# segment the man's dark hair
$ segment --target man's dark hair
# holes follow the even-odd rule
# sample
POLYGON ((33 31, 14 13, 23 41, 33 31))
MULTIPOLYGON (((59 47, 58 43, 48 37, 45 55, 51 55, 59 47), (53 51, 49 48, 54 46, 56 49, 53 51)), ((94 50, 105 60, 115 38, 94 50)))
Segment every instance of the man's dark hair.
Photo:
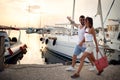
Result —
POLYGON ((85 16, 83 15, 81 15, 80 18, 85 18, 85 16))

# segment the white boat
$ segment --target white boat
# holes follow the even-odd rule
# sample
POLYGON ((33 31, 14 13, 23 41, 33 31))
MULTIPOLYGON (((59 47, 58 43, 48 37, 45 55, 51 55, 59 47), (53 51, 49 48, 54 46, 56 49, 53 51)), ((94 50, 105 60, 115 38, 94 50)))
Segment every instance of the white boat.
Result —
POLYGON ((25 28, 26 27, 22 27, 18 29, 22 30, 26 30, 26 34, 30 34, 34 33, 41 34, 43 33, 42 30, 43 32, 43 28, 35 28, 31 27, 25 28))
POLYGON ((106 36, 106 43, 110 48, 112 51, 109 58, 113 60, 120 61, 120 20, 110 19, 109 20, 107 24, 107 30, 105 38, 106 36), (108 39, 108 43, 107 41, 108 39))
POLYGON ((22 59, 24 54, 28 51, 25 49, 27 48, 26 44, 22 44, 20 41, 21 33, 19 29, 11 27, 4 26, 0 26, 0 31, 1 29, 0 34, 0 36, 3 36, 4 38, 4 45, 5 51, 4 52, 5 62, 3 63, 10 64, 17 64, 17 61, 22 59), (18 38, 17 40, 17 37, 12 37, 11 39, 8 35, 7 30, 10 31, 8 30, 12 31, 10 30, 15 30, 19 33, 18 38))
MULTIPOLYGON (((61 27, 60 26, 58 27, 49 26, 49 30, 50 28, 49 32, 44 34, 44 37, 40 37, 42 38, 40 40, 45 43, 43 43, 44 46, 42 50, 44 53, 44 48, 52 52, 57 55, 61 56, 70 60, 71 60, 73 55, 75 46, 77 45, 78 37, 78 33, 76 29, 75 28, 73 32, 75 33, 72 33, 72 36, 71 33, 71 32, 69 28, 61 27)), ((99 46, 100 51, 103 53, 104 50, 103 47, 99 46)), ((82 53, 77 57, 77 61, 79 62, 79 60, 82 55, 82 53)), ((94 49, 94 54, 96 57, 96 49, 94 49)), ((87 62, 89 62, 87 58, 84 60, 87 62)))
MULTIPOLYGON (((46 42, 44 44, 47 49, 55 53, 56 54, 60 55, 64 57, 66 57, 72 59, 73 51, 77 41, 78 37, 77 32, 76 30, 71 28, 72 29, 69 29, 66 27, 67 28, 63 27, 58 27, 48 26, 47 30, 49 27, 50 31, 50 32, 44 34, 44 36, 40 39, 42 42, 46 42)), ((114 38, 115 39, 111 38, 110 39, 111 42, 106 42, 108 43, 104 44, 105 43, 103 40, 103 45, 100 45, 99 48, 102 53, 106 53, 107 56, 108 54, 108 58, 109 62, 111 60, 120 60, 120 55, 118 54, 120 54, 119 50, 120 52, 120 43, 119 45, 120 39, 120 30, 115 29, 117 30, 117 33, 113 31, 114 32, 108 31, 108 33, 109 35, 114 33, 114 38), (114 54, 115 52, 115 56, 114 54)), ((106 37, 105 36, 104 27, 102 15, 101 5, 101 1, 99 0, 98 1, 98 9, 99 9, 97 13, 98 14, 99 14, 101 19, 101 23, 103 31, 102 34, 103 32, 103 38, 109 39, 106 37)), ((94 56, 96 56, 96 52, 94 48, 94 56)), ((78 60, 79 59, 82 54, 78 56, 78 60)), ((88 61, 87 58, 85 61, 89 62, 88 61)), ((113 26, 111 25, 106 25, 109 26, 113 26)), ((115 26, 117 25, 112 25, 115 26)), ((117 26, 119 26, 118 24, 117 26)), ((107 41, 109 41, 108 39, 107 41)), ((110 28, 111 30, 111 27, 110 28)))
POLYGON ((59 55, 70 58, 72 57, 74 48, 76 44, 76 40, 79 39, 76 37, 78 37, 76 33, 76 35, 72 35, 71 37, 69 30, 69 29, 62 27, 53 27, 53 29, 51 29, 49 34, 44 34, 45 37, 44 41, 46 45, 46 47, 47 49, 52 51, 58 54, 59 55))
POLYGON ((107 27, 108 33, 107 31, 108 37, 106 35, 106 40, 107 38, 111 41, 108 43, 107 43, 110 47, 110 48, 114 49, 118 51, 120 51, 120 20, 119 22, 115 22, 113 21, 114 19, 111 21, 109 21, 108 25, 107 23, 107 27))

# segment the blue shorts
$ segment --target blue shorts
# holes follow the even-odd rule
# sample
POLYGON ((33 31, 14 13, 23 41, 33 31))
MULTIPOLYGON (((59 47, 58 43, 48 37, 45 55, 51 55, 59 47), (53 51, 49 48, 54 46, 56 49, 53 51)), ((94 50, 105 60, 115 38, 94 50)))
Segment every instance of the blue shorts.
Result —
POLYGON ((80 53, 85 51, 86 48, 78 45, 77 44, 74 50, 74 55, 76 55, 76 56, 80 54, 80 53))

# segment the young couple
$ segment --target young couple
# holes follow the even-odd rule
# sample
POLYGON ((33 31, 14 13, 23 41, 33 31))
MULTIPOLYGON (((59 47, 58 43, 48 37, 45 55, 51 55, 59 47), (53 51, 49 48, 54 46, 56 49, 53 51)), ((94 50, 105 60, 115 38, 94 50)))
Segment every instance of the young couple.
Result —
MULTIPOLYGON (((91 63, 93 67, 89 69, 91 70, 95 70, 94 61, 95 63, 95 58, 93 54, 94 45, 93 41, 95 42, 96 48, 96 52, 97 54, 99 50, 97 42, 96 37, 95 31, 93 27, 93 19, 91 17, 87 17, 85 18, 82 14, 79 18, 79 20, 80 24, 77 24, 69 17, 66 18, 71 22, 71 24, 78 28, 78 33, 79 39, 78 43, 75 48, 74 51, 73 57, 72 60, 72 64, 69 68, 65 69, 69 71, 75 70, 74 68, 76 61, 78 55, 82 52, 83 52, 83 54, 81 58, 80 59, 80 64, 76 73, 71 76, 71 78, 75 78, 79 77, 79 74, 83 66, 85 58, 87 57, 91 63)), ((102 72, 98 72, 98 75, 102 74, 100 73, 102 72)))

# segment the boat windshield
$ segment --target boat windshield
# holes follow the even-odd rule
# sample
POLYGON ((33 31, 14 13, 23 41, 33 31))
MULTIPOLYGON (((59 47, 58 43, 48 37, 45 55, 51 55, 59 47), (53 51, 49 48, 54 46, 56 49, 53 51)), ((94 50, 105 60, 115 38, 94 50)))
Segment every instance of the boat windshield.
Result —
POLYGON ((62 27, 56 27, 58 28, 54 28, 51 30, 51 34, 56 35, 70 35, 70 30, 66 28, 62 27))
POLYGON ((107 25, 107 30, 110 31, 119 31, 119 25, 107 25))

